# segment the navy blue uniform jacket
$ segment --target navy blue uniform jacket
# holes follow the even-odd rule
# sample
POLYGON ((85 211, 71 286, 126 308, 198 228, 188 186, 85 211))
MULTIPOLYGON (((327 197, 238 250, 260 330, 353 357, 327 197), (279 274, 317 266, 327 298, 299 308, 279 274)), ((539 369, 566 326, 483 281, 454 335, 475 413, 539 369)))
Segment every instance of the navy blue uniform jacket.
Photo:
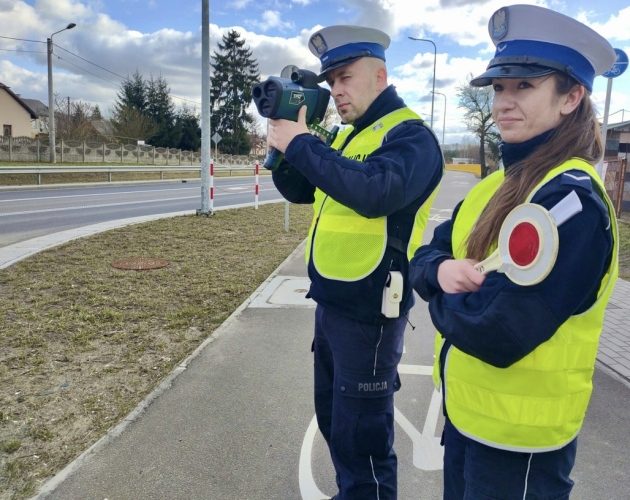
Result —
MULTIPOLYGON (((318 138, 310 134, 301 134, 291 141, 285 153, 285 159, 273 173, 273 180, 277 188, 288 201, 295 203, 313 203, 316 186, 331 197, 365 217, 372 218, 388 216, 388 235, 407 241, 415 212, 433 191, 441 179, 443 168, 443 157, 434 134, 420 121, 407 121, 395 127, 388 133, 381 146, 361 162, 342 157, 340 152, 328 146, 318 138)), ((389 270, 398 270, 407 276, 408 266, 406 255, 398 249, 388 246, 382 264, 369 276, 353 283, 322 278, 311 263, 308 270, 311 281, 310 296, 317 302, 356 320, 373 323, 384 320, 381 310, 382 292, 389 270)), ((354 123, 354 130, 346 143, 360 131, 388 113, 406 106, 393 87, 389 86, 374 101, 363 116, 354 123)), ((413 304, 413 293, 406 279, 400 313, 405 314, 413 304)))
MULTIPOLYGON (((437 329, 444 335, 446 342, 442 358, 449 344, 496 367, 507 367, 524 357, 553 335, 560 325, 572 315, 585 311, 594 303, 601 280, 609 265, 612 252, 612 237, 608 212, 589 177, 580 171, 568 171, 551 181, 535 194, 531 201, 550 209, 573 189, 578 195, 584 209, 558 227, 559 245, 557 260, 551 272, 541 283, 531 286, 520 286, 513 283, 503 273, 490 272, 478 292, 449 294, 442 291, 437 280, 437 267, 446 259, 452 258, 451 231, 461 203, 456 208, 452 218, 436 228, 432 241, 417 250, 410 267, 410 278, 413 286, 424 300, 428 301, 431 318, 437 329)), ((504 145, 503 159, 507 170, 516 161, 524 156, 541 140, 540 136, 526 143, 515 145, 504 145)))

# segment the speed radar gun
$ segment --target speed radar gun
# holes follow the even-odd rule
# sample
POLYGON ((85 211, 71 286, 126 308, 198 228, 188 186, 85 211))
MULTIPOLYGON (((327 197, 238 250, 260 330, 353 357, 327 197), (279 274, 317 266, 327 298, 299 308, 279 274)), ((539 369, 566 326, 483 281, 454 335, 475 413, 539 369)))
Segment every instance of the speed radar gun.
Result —
MULTIPOLYGON (((259 113, 262 117, 270 119, 282 119, 297 121, 298 111, 303 105, 307 106, 306 122, 309 129, 323 136, 328 144, 332 143, 336 134, 337 126, 331 132, 318 125, 323 119, 327 109, 330 98, 330 91, 319 86, 317 82, 317 74, 291 65, 284 68, 280 77, 271 76, 266 80, 255 85, 252 89, 253 99, 259 113)), ((271 147, 263 164, 266 169, 273 170, 278 167, 282 159, 282 153, 271 147)))

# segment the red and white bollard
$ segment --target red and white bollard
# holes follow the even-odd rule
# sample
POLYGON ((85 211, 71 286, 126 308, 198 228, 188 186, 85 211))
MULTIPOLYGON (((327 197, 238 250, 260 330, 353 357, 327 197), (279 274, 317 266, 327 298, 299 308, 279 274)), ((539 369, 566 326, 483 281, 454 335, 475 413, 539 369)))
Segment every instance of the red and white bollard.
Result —
POLYGON ((259 162, 256 162, 255 167, 255 209, 258 209, 259 199, 259 162))

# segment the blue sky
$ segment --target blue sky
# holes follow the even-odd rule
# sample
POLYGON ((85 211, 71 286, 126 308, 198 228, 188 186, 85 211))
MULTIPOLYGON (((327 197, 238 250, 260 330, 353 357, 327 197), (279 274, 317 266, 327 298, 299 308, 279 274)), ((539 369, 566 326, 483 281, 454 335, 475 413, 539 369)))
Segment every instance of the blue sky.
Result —
MULTIPOLYGON (((201 77, 201 0, 0 0, 0 37, 0 69, 0 81, 25 98, 36 98, 47 104, 46 37, 74 21, 76 28, 55 35, 54 71, 55 94, 98 105, 105 115, 109 114, 123 78, 137 70, 146 77, 162 75, 168 82, 176 105, 200 106, 201 77)), ((391 35, 392 43, 387 53, 389 78, 409 105, 430 121, 434 57, 432 43, 408 40, 410 36, 432 40, 436 46, 435 90, 445 95, 435 95, 433 125, 440 139, 446 110, 445 140, 447 144, 464 140, 469 136, 461 118, 462 110, 457 107, 457 87, 466 84, 469 75, 482 72, 493 53, 487 32, 488 17, 498 8, 511 2, 494 0, 282 0, 210 0, 210 23, 211 51, 230 28, 240 32, 259 63, 262 77, 278 74, 285 65, 292 64, 317 71, 319 63, 306 47, 309 34, 323 26, 333 24, 357 24, 379 28, 391 35)), ((519 1, 552 8, 581 20, 609 39, 612 45, 630 54, 630 6, 627 0, 610 0, 595 2, 588 0, 519 1)), ((630 119, 630 74, 629 70, 613 82, 610 106, 610 123, 630 119)), ((601 77, 596 79, 593 96, 598 111, 603 116, 607 81, 601 77)))

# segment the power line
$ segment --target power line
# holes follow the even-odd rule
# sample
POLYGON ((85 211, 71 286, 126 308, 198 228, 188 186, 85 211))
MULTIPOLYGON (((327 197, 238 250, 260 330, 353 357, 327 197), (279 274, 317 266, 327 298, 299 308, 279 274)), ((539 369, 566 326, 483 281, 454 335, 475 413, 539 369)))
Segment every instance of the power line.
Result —
POLYGON ((84 61, 97 67, 118 77, 124 79, 122 80, 127 80, 128 78, 114 72, 106 68, 86 59, 79 55, 74 53, 55 43, 53 45, 70 54, 84 61))
MULTIPOLYGON (((125 81, 129 80, 129 78, 110 70, 79 55, 53 42, 54 46, 71 55, 85 62, 111 74, 125 81)), ((84 72, 109 83, 119 84, 118 83, 104 78, 82 67, 72 63, 70 60, 63 58, 57 55, 58 58, 84 72)), ((40 40, 35 40, 12 37, 4 36, 0 35, 0 38, 26 42, 41 43, 47 43, 40 40)), ((198 105, 202 105, 197 101, 184 98, 173 94, 169 94, 172 98, 198 105)), ((8 51, 30 53, 46 53, 39 51, 34 51, 18 49, 8 49, 0 48, 3 51, 8 51)))
POLYGON ((114 82, 113 80, 109 80, 78 65, 67 59, 61 57, 61 56, 57 55, 57 58, 69 64, 82 71, 102 80, 106 82, 118 85, 118 82, 114 82))
POLYGON ((22 41, 38 43, 46 43, 46 42, 39 40, 34 40, 18 38, 5 36, 0 36, 0 38, 15 40, 22 41))
MULTIPOLYGON (((53 45, 70 54, 86 62, 95 66, 116 76, 120 78, 124 81, 130 80, 129 78, 121 75, 88 60, 79 55, 74 53, 55 43, 53 45)), ((202 105, 199 102, 181 97, 173 94, 168 94, 173 98, 199 105, 202 105)), ((98 76, 93 73, 87 72, 95 76, 98 76)), ((67 62, 70 62, 66 59, 63 59, 67 62)))
POLYGON ((5 51, 21 52, 28 53, 37 53, 44 54, 47 52, 43 51, 24 50, 20 49, 10 49, 0 48, 0 50, 5 51))

